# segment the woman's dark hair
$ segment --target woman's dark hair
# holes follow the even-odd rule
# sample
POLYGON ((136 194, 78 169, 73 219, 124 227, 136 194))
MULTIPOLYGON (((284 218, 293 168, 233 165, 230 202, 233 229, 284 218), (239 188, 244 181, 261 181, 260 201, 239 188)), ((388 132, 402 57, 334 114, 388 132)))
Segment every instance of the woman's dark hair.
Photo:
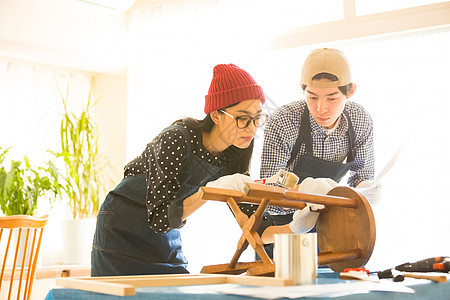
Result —
MULTIPOLYGON (((229 174, 238 173, 248 173, 254 145, 254 141, 252 141, 250 145, 246 149, 241 149, 232 145, 225 150, 224 153, 226 157, 227 165, 226 169, 231 173, 229 174)), ((205 118, 201 120, 196 119, 188 117, 175 121, 173 124, 181 122, 191 128, 195 128, 200 130, 204 133, 208 133, 214 128, 215 124, 211 118, 210 114, 207 114, 205 118)), ((223 108, 224 109, 237 105, 239 103, 236 103, 223 108)), ((222 110, 218 110, 219 114, 223 114, 222 110)))
MULTIPOLYGON (((328 73, 319 73, 313 77, 313 80, 328 79, 326 80, 334 81, 338 81, 338 79, 335 75, 328 73)), ((341 92, 343 94, 346 96, 348 96, 353 86, 352 83, 350 83, 344 86, 339 86, 338 88, 341 92)), ((303 91, 305 90, 307 86, 304 84, 303 83, 301 87, 303 91)))

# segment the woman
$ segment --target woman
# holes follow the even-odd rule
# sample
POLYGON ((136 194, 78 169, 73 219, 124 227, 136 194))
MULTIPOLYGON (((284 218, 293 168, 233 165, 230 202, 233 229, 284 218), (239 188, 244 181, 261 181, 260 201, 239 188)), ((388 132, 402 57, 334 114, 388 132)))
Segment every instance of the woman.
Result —
POLYGON ((241 174, 248 172, 253 146, 253 141, 257 128, 263 125, 267 117, 260 108, 265 102, 263 90, 247 72, 232 64, 226 65, 216 65, 213 71, 213 77, 208 94, 205 98, 205 111, 207 115, 202 121, 189 118, 177 121, 163 131, 149 143, 142 154, 126 165, 123 179, 119 185, 107 195, 98 215, 91 257, 91 276, 187 273, 187 262, 182 252, 179 228, 185 224, 187 218, 207 201, 199 198, 199 187, 207 185, 215 187, 242 190, 246 182, 251 181, 250 177, 241 174))

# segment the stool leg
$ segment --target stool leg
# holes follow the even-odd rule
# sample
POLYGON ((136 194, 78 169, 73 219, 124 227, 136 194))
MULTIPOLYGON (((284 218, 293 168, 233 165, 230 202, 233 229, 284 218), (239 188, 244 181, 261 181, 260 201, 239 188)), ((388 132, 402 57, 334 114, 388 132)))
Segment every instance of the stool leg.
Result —
POLYGON ((362 251, 359 249, 355 249, 346 251, 338 252, 331 252, 319 253, 318 256, 318 261, 319 265, 326 265, 331 263, 344 261, 347 260, 358 259, 362 257, 362 251))
POLYGON ((241 212, 234 198, 230 197, 226 200, 229 206, 235 215, 235 217, 241 228, 243 232, 238 244, 238 248, 235 253, 229 265, 231 269, 235 267, 239 258, 245 249, 246 249, 250 243, 254 249, 258 254, 263 262, 267 264, 273 264, 272 260, 268 256, 264 248, 260 237, 256 231, 261 223, 263 212, 271 200, 263 199, 254 214, 248 219, 245 214, 241 212))
MULTIPOLYGON (((235 217, 240 227, 243 228, 248 221, 248 217, 240 210, 235 200, 231 197, 227 198, 227 203, 230 208, 234 214, 235 217)), ((229 265, 232 270, 235 267, 237 262, 243 251, 245 251, 249 244, 244 235, 242 235, 238 243, 238 246, 236 251, 229 265)))
POLYGON ((239 258, 243 252, 244 251, 246 250, 249 244, 247 240, 242 236, 238 244, 238 248, 229 264, 229 266, 231 269, 235 268, 239 258))
MULTIPOLYGON (((253 217, 254 215, 255 220, 250 230, 250 231, 253 235, 257 235, 258 237, 257 241, 260 241, 260 238, 257 232, 256 232, 261 223, 262 219, 263 213, 270 202, 271 201, 267 199, 263 199, 258 207, 258 208, 252 216, 253 217)), ((267 254, 263 246, 263 245, 262 241, 256 243, 255 251, 257 252, 261 259, 265 264, 273 264, 272 260, 270 258, 267 254)))

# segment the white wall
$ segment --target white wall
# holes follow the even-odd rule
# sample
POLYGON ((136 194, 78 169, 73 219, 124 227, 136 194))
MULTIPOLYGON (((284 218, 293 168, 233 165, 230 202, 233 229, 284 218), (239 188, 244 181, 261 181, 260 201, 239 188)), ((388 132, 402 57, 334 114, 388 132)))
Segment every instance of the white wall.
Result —
MULTIPOLYGON (((126 162, 125 158, 126 144, 126 117, 127 105, 126 101, 127 97, 127 79, 125 75, 96 74, 93 78, 93 87, 97 101, 95 108, 95 115, 96 121, 99 126, 99 153, 106 158, 104 167, 102 171, 108 174, 106 180, 106 191, 112 190, 123 177, 123 168, 126 162)), ((101 195, 102 200, 105 195, 101 195)))
POLYGON ((0 0, 0 56, 5 55, 23 59, 89 71, 100 72, 114 72, 119 73, 125 70, 124 52, 126 48, 126 18, 124 14, 113 14, 93 8, 80 1, 70 0, 0 0))

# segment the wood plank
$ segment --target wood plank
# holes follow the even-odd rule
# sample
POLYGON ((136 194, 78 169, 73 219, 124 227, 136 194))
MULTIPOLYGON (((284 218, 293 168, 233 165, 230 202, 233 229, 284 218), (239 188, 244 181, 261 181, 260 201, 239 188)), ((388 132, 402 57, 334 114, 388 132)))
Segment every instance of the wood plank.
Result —
POLYGON ((253 267, 259 266, 263 264, 264 263, 260 260, 252 262, 238 262, 234 268, 230 268, 230 264, 221 264, 205 266, 202 268, 201 273, 214 274, 230 274, 237 275, 246 272, 247 269, 253 267))
MULTIPOLYGON (((255 197, 250 197, 241 192, 224 189, 215 188, 207 187, 201 187, 201 198, 205 200, 211 200, 215 201, 226 202, 231 197, 238 203, 243 203, 260 204, 263 199, 255 197)), ((270 198, 270 205, 288 208, 295 208, 300 209, 304 208, 306 204, 302 202, 298 201, 289 200, 281 199, 274 199, 270 198)), ((268 196, 264 198, 269 198, 268 196)))
POLYGON ((113 295, 122 296, 128 296, 135 295, 135 287, 131 285, 120 284, 100 281, 101 280, 85 280, 81 278, 77 279, 73 278, 61 278, 56 280, 56 285, 59 286, 93 292, 113 295))
POLYGON ((277 186, 273 186, 254 183, 246 183, 247 191, 247 196, 263 199, 270 199, 273 206, 280 206, 282 205, 275 205, 273 200, 286 201, 288 202, 280 202, 280 204, 287 205, 281 207, 288 208, 298 208, 298 204, 304 202, 327 205, 328 206, 335 206, 355 208, 357 207, 358 203, 355 199, 329 194, 325 195, 304 193, 293 190, 285 189, 277 186))
POLYGON ((200 191, 200 198, 204 199, 205 200, 213 200, 226 202, 230 197, 235 198, 235 199, 243 196, 246 195, 242 192, 237 191, 233 190, 217 188, 209 187, 201 187, 199 191, 200 191))
MULTIPOLYGON (((75 277, 90 276, 91 272, 90 266, 84 265, 49 265, 47 266, 41 266, 36 268, 35 279, 49 279, 65 277, 75 277)), ((12 266, 11 268, 5 268, 5 273, 4 280, 9 281, 11 277, 12 266)), ((14 280, 18 280, 20 273, 16 271, 14 276, 14 280)), ((25 268, 24 272, 28 274, 28 268, 25 268)))
POLYGON ((252 276, 263 276, 274 277, 275 275, 275 264, 269 265, 270 264, 265 264, 263 265, 250 267, 247 271, 247 275, 252 276))
POLYGON ((178 274, 177 276, 167 277, 168 276, 151 275, 144 277, 140 277, 140 278, 132 276, 125 278, 116 279, 112 278, 108 280, 103 280, 103 282, 131 285, 135 287, 165 286, 197 285, 212 284, 222 284, 226 282, 224 275, 215 275, 211 276, 210 274, 194 275, 182 275, 178 274))
POLYGON ((321 265, 327 265, 332 263, 341 262, 346 260, 350 260, 359 259, 362 257, 362 251, 359 249, 352 249, 354 250, 350 250, 336 253, 332 252, 318 253, 318 264, 321 265))
POLYGON ((246 285, 259 286, 290 286, 295 285, 294 279, 286 278, 265 277, 257 276, 227 276, 227 283, 234 284, 246 285))
POLYGON ((128 276, 95 277, 79 278, 62 278, 56 280, 56 285, 64 287, 99 293, 121 296, 128 296, 136 294, 136 287, 168 286, 191 285, 226 284, 237 284, 259 286, 281 286, 294 285, 293 279, 266 277, 245 276, 231 275, 221 275, 211 274, 193 275, 173 274, 171 275, 150 275, 128 276))

